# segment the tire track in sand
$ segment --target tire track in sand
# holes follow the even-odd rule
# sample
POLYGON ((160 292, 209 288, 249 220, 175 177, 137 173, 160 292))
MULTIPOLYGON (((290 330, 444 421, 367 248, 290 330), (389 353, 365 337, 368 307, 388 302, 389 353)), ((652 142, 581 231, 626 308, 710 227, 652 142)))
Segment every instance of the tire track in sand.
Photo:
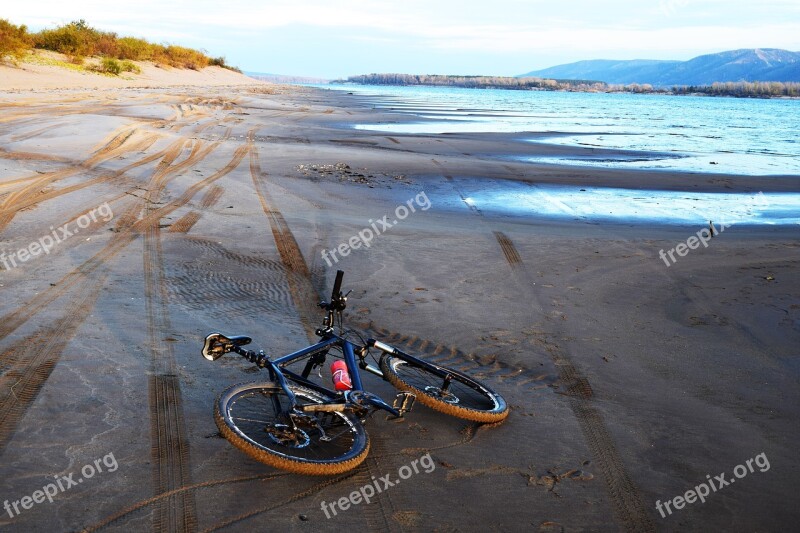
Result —
POLYGON ((370 321, 355 324, 366 336, 379 339, 391 345, 401 347, 413 354, 417 354, 434 363, 468 373, 477 379, 491 379, 496 381, 534 389, 554 386, 558 381, 560 377, 521 365, 511 365, 501 360, 497 354, 491 353, 482 355, 473 352, 467 353, 454 346, 450 346, 416 336, 399 333, 379 326, 370 321))
MULTIPOLYGON (((163 255, 160 237, 160 222, 162 217, 187 203, 199 190, 235 169, 244 157, 247 147, 237 149, 231 162, 207 179, 192 185, 176 200, 159 209, 155 209, 170 177, 175 177, 183 170, 205 158, 216 145, 204 148, 201 142, 195 142, 187 159, 175 165, 176 156, 162 160, 153 176, 144 200, 144 217, 135 224, 143 236, 143 268, 145 284, 145 302, 151 362, 151 369, 148 381, 151 434, 151 457, 153 464, 154 494, 168 493, 191 482, 189 441, 184 420, 180 382, 176 372, 173 347, 165 337, 171 331, 163 269, 163 255)), ((159 502, 153 518, 153 528, 158 531, 195 531, 197 527, 196 506, 191 493, 180 493, 159 502)))
MULTIPOLYGON (((27 305, 22 308, 25 313, 13 312, 6 315, 0 333, 0 338, 4 338, 49 304, 68 293, 71 288, 75 289, 71 301, 64 306, 70 310, 53 324, 42 329, 13 348, 0 355, 0 448, 2 450, 13 435, 17 425, 44 385, 68 344, 93 308, 109 273, 104 261, 86 271, 84 276, 68 276, 61 279, 68 282, 56 284, 49 290, 39 294, 37 305, 27 305)), ((118 219, 117 230, 132 224, 135 219, 133 213, 139 208, 133 205, 118 219)))
POLYGON ((521 257, 512 241, 503 233, 498 231, 493 231, 494 235, 504 254, 508 262, 511 267, 516 267, 522 263, 521 257))
MULTIPOLYGON (((151 362, 148 378, 148 400, 150 412, 151 457, 153 472, 154 494, 163 494, 191 483, 189 445, 184 418, 180 384, 176 370, 172 343, 165 338, 172 329, 167 307, 163 271, 163 255, 160 237, 160 217, 148 224, 143 233, 143 262, 145 305, 151 362)), ((153 530, 158 531, 195 531, 197 526, 195 501, 190 493, 181 493, 159 502, 153 515, 153 530)), ((159 202, 171 166, 179 154, 175 153, 173 157, 162 160, 153 176, 144 199, 145 218, 152 216, 154 205, 159 202)))
MULTIPOLYGON (((63 295, 72 287, 114 256, 139 234, 132 231, 138 215, 135 206, 128 209, 118 217, 115 227, 116 234, 110 239, 108 244, 101 251, 61 278, 49 288, 39 293, 15 311, 7 313, 0 318, 0 340, 6 337, 50 304, 63 295)), ((166 158, 174 158, 179 154, 184 141, 179 141, 166 150, 143 159, 126 167, 128 169, 154 161, 159 157, 166 158)), ((82 212, 70 218, 71 221, 84 213, 82 212)))
POLYGON ((319 320, 319 309, 316 304, 320 298, 312 284, 310 271, 297 242, 282 213, 277 208, 263 181, 263 175, 260 164, 258 148, 254 144, 250 154, 250 170, 253 183, 263 210, 268 219, 281 260, 286 268, 287 280, 293 301, 309 340, 316 343, 316 324, 319 320))
MULTIPOLYGON (((191 492, 247 482, 262 482, 293 475, 287 472, 239 477, 208 481, 182 487, 173 491, 137 502, 82 529, 82 533, 93 533, 106 527, 130 515, 180 493, 191 492)), ((355 470, 317 484, 275 504, 270 504, 266 506, 223 521, 204 530, 204 532, 216 531, 247 520, 268 512, 319 493, 326 488, 340 483, 351 477, 358 476, 361 470, 367 470, 363 465, 355 470)), ((435 447, 421 448, 409 448, 383 455, 374 455, 375 460, 398 456, 418 456, 425 453, 451 448, 470 443, 482 428, 492 427, 493 424, 480 425, 476 423, 467 423, 460 432, 461 436, 457 441, 435 447)))
MULTIPOLYGON (((49 289, 38 294, 17 310, 0 317, 0 339, 4 338, 64 293, 79 280, 84 277, 115 256, 142 233, 148 226, 187 204, 198 191, 229 173, 240 164, 247 152, 247 147, 241 147, 235 151, 232 160, 221 169, 205 179, 192 185, 177 198, 139 220, 137 215, 142 208, 141 203, 119 216, 115 234, 104 249, 64 276, 49 289)), ((162 171, 166 169, 168 174, 176 173, 188 166, 196 164, 208 155, 219 143, 215 143, 203 149, 195 150, 188 159, 172 167, 168 167, 163 162, 158 166, 162 171)), ((174 158, 171 153, 164 158, 174 158)))
MULTIPOLYGON (((319 300, 319 296, 313 287, 310 271, 296 240, 280 210, 276 206, 264 183, 264 174, 261 168, 257 146, 253 145, 250 155, 250 168, 252 180, 264 212, 268 219, 279 254, 287 272, 287 279, 294 304, 309 340, 316 343, 317 337, 315 332, 320 312, 316 304, 319 300)), ((391 530, 392 505, 387 493, 380 493, 376 498, 377 506, 365 506, 364 514, 369 530, 391 530)), ((358 478, 366 479, 367 475, 379 475, 382 471, 376 458, 367 458, 367 466, 356 470, 358 478)), ((373 452, 376 446, 381 450, 382 444, 380 438, 372 437, 373 452)), ((266 509, 257 512, 256 514, 266 511, 266 509)), ((351 476, 347 475, 342 480, 351 476)))
POLYGON ((107 272, 101 272, 97 281, 89 280, 76 289, 77 295, 68 307, 68 311, 51 325, 41 329, 34 335, 16 344, 0 356, 1 369, 0 376, 0 453, 4 448, 15 432, 17 426, 49 377, 67 346, 94 307, 105 281, 107 272))
MULTIPOLYGON (((241 163, 249 148, 245 146, 237 149, 231 161, 211 176, 189 187, 181 196, 142 219, 136 220, 142 207, 138 202, 126 210, 118 219, 115 233, 103 249, 78 267, 64 276, 53 286, 39 293, 17 310, 0 317, 0 341, 6 337, 33 317, 73 288, 77 288, 73 300, 64 306, 70 310, 61 321, 59 326, 46 333, 47 343, 37 342, 37 338, 29 339, 27 350, 11 349, 0 356, 0 364, 9 370, 2 373, 6 383, 3 400, 6 404, 0 404, 0 412, 9 413, 3 420, 3 432, 5 440, 14 433, 17 424, 49 376, 60 354, 58 348, 66 346, 66 339, 74 334, 93 307, 97 295, 104 285, 106 264, 139 236, 144 228, 186 204, 201 189, 226 175, 241 163), (45 353, 54 356, 42 364, 36 364, 45 353)), ((197 151, 193 163, 197 162, 208 154, 216 144, 205 150, 197 151)), ((175 165, 178 170, 186 165, 175 165)))
MULTIPOLYGON (((168 231, 174 233, 188 233, 201 217, 203 213, 192 210, 185 214, 171 225, 168 231)), ((213 206, 220 198, 224 192, 224 188, 216 185, 206 193, 201 201, 201 207, 207 209, 213 206)))
MULTIPOLYGON (((648 511, 643 502, 638 488, 628 474, 612 437, 599 410, 592 404, 593 392, 588 380, 573 363, 571 356, 556 344, 551 342, 542 334, 536 338, 545 348, 559 372, 559 378, 566 388, 569 405, 581 429, 587 444, 602 472, 609 494, 614 515, 625 531, 655 531, 655 526, 648 511)), ((501 232, 493 231, 494 236, 501 249, 519 289, 533 301, 542 301, 539 293, 533 291, 528 280, 532 278, 511 239, 501 232)), ((466 197, 440 162, 432 158, 433 163, 441 170, 463 201, 466 197)), ((472 211, 479 216, 486 226, 490 225, 479 210, 465 201, 472 211)))
POLYGON ((7 226, 19 211, 50 199, 101 183, 107 182, 118 178, 134 168, 156 159, 158 155, 148 156, 117 171, 103 174, 96 178, 56 190, 47 191, 45 188, 60 180, 73 176, 86 169, 92 169, 101 163, 133 151, 144 151, 156 142, 159 136, 155 134, 145 134, 125 145, 124 143, 136 134, 135 130, 120 138, 121 134, 113 137, 106 146, 102 147, 88 159, 78 165, 39 175, 33 176, 31 181, 19 190, 10 193, 0 204, 0 232, 7 226))
POLYGON ((169 226, 168 231, 172 233, 188 233, 201 217, 201 213, 194 211, 189 211, 169 226))
MULTIPOLYGON (((129 165, 120 170, 104 174, 94 179, 54 191, 44 191, 45 187, 57 181, 74 175, 86 169, 92 170, 102 163, 134 151, 145 151, 163 135, 157 133, 144 131, 141 126, 146 123, 152 126, 161 121, 152 120, 118 128, 103 140, 86 160, 66 168, 55 171, 29 177, 34 181, 23 188, 8 195, 0 205, 0 230, 6 227, 18 211, 50 199, 101 183, 117 179, 135 167, 158 158, 160 156, 148 156, 137 164, 129 165)), ((232 134, 229 127, 225 134, 218 142, 226 140, 232 134)), ((187 138, 182 138, 175 142, 186 142, 187 138)))
MULTIPOLYGON (((151 358, 151 370, 148 382, 150 414, 154 489, 155 494, 169 493, 186 485, 191 485, 190 452, 189 439, 184 418, 180 381, 177 373, 173 346, 167 338, 172 328, 167 304, 168 294, 165 280, 163 254, 159 222, 167 211, 153 208, 159 201, 166 185, 167 176, 176 174, 206 155, 200 143, 196 143, 189 157, 180 164, 170 166, 172 162, 166 160, 162 171, 157 170, 145 199, 145 214, 143 220, 143 264, 145 283, 145 302, 151 358)), ((197 512, 193 492, 181 492, 159 502, 154 515, 153 526, 156 531, 177 531, 189 532, 197 530, 197 512)), ((232 160, 220 171, 188 188, 181 198, 187 203, 195 193, 232 171, 239 165, 252 146, 252 135, 248 134, 248 143, 237 149, 232 160)), ((220 187, 210 189, 206 196, 219 196, 220 187)), ((174 209, 181 207, 172 202, 174 209)))
MULTIPOLYGON (((264 183, 264 174, 261 169, 257 147, 255 145, 250 153, 250 167, 252 180, 263 210, 268 219, 281 259, 287 270, 287 276, 293 300, 309 339, 316 342, 315 325, 319 318, 319 310, 315 303, 320 299, 313 286, 309 269, 295 238, 279 209, 275 208, 275 204, 264 183)), ((376 500, 379 506, 376 510, 368 505, 364 512, 370 530, 391 530, 397 526, 391 519, 394 515, 391 502, 385 493, 381 493, 376 500)), ((366 472, 377 476, 379 460, 387 454, 380 453, 370 461, 368 456, 367 465, 358 470, 360 477, 364 477, 366 472)), ((460 445, 472 439, 471 434, 468 439, 464 439, 447 447, 460 445)), ((512 368, 510 375, 516 374, 521 371, 512 368)), ((380 447, 380 443, 373 438, 374 443, 380 447)), ((530 381, 534 380, 526 376, 530 381)))

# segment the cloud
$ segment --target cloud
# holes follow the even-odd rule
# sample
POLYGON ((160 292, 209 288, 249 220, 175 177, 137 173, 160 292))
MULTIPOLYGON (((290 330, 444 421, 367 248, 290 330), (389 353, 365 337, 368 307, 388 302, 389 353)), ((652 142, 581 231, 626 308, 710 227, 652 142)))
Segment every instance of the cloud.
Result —
POLYGON ((800 28, 792 24, 737 28, 709 26, 678 27, 649 30, 630 28, 588 28, 490 27, 482 26, 476 27, 450 28, 446 31, 434 32, 418 35, 426 40, 426 46, 444 50, 452 50, 510 53, 535 52, 554 49, 580 51, 594 51, 625 50, 636 53, 643 53, 668 49, 702 49, 715 50, 763 47, 797 47, 800 28))
POLYGON ((559 3, 548 0, 364 0, 187 0, 139 0, 129 3, 108 4, 107 0, 41 0, 32 2, 16 1, 4 6, 2 16, 35 29, 82 18, 96 27, 129 35, 211 49, 216 54, 229 54, 235 50, 242 57, 251 57, 249 50, 282 50, 287 59, 303 60, 309 65, 335 45, 345 69, 356 55, 381 51, 387 65, 394 59, 403 64, 421 64, 437 55, 443 64, 463 55, 462 65, 471 58, 483 57, 489 67, 503 60, 534 61, 537 57, 582 59, 599 57, 620 58, 642 57, 687 59, 697 54, 738 48, 771 47, 800 50, 800 2, 792 0, 656 0, 645 2, 637 0, 575 0, 559 3), (322 51, 302 43, 328 43, 322 51))

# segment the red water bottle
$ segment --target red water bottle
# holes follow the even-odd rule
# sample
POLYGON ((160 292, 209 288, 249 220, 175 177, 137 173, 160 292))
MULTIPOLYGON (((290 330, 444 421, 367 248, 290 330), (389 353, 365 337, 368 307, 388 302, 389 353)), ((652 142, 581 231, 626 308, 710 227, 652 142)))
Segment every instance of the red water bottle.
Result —
POLYGON ((332 379, 336 390, 339 391, 344 391, 352 389, 351 379, 350 378, 346 363, 342 360, 336 360, 331 366, 332 379))

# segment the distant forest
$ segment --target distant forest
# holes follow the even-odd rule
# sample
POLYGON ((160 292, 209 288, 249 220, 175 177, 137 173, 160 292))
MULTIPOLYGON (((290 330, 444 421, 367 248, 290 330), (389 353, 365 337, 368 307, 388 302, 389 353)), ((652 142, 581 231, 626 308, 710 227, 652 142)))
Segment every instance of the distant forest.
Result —
POLYGON ((444 86, 468 88, 589 92, 620 92, 650 94, 674 94, 679 95, 702 94, 714 96, 726 96, 764 98, 777 97, 800 97, 800 83, 794 82, 718 82, 711 85, 695 86, 654 87, 649 84, 614 85, 598 81, 584 80, 560 80, 525 77, 463 76, 445 75, 373 74, 348 77, 346 80, 337 80, 332 83, 350 83, 376 85, 415 86, 444 86))

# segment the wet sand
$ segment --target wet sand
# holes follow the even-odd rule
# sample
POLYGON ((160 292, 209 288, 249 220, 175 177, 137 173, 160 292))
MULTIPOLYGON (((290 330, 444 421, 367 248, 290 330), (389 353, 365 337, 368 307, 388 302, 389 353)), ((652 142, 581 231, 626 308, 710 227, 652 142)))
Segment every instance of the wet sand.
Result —
MULTIPOLYGON (((261 86, 214 88, 83 90, 4 94, 0 99, 0 249, 12 254, 62 227, 81 230, 39 254, 0 272, 0 500, 16 501, 91 464, 104 470, 17 514, 0 509, 3 530, 201 531, 310 531, 355 528, 373 531, 634 531, 785 530, 800 518, 792 497, 800 487, 795 456, 799 434, 800 244, 796 228, 735 226, 667 268, 657 251, 674 248, 701 228, 676 225, 603 223, 496 213, 462 201, 476 188, 501 190, 508 181, 718 192, 798 192, 798 177, 766 178, 562 167, 515 162, 497 155, 538 155, 577 149, 517 142, 508 134, 387 135, 344 128, 344 124, 402 120, 397 114, 375 111, 368 98, 309 89, 261 86), (282 355, 308 344, 322 316, 314 303, 328 294, 337 267, 345 271, 350 297, 346 321, 357 330, 482 378, 505 397, 513 410, 503 425, 483 427, 443 416, 420 405, 401 422, 377 414, 366 424, 373 445, 366 463, 346 476, 313 478, 284 473, 250 460, 219 436, 211 414, 214 398, 231 384, 265 378, 238 357, 209 363, 199 355, 203 336, 211 330, 251 335, 269 354, 282 355), (320 507, 410 463, 430 452, 436 470, 415 475, 364 503, 327 519, 320 507), (424 191, 431 204, 330 266, 322 255, 424 191), (663 518, 655 507, 708 480, 764 453, 770 464, 663 518), (106 204, 114 215, 106 222, 100 207, 106 204)), ((391 398, 390 386, 367 377, 369 389, 391 398)))

